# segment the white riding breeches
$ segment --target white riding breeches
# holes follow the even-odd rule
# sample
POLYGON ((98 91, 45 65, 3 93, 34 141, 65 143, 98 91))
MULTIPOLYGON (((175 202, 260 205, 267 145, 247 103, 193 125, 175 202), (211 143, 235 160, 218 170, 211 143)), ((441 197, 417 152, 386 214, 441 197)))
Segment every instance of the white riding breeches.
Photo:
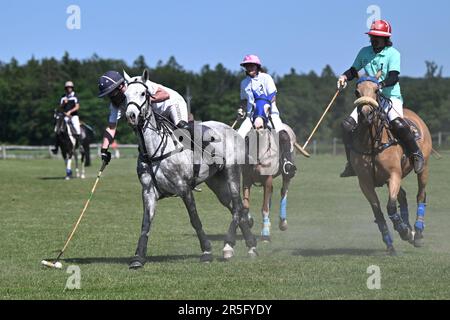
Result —
POLYGON ((160 110, 157 109, 159 108, 154 108, 154 111, 162 115, 163 116, 169 118, 176 126, 180 121, 184 120, 182 121, 188 122, 188 113, 187 106, 184 100, 180 100, 173 104, 164 108, 164 111, 160 110))
POLYGON ((69 117, 65 116, 64 120, 69 126, 69 121, 71 121, 73 126, 75 130, 77 135, 80 135, 81 133, 81 131, 79 117, 78 115, 73 115, 75 116, 69 117))
MULTIPOLYGON (((271 108, 271 112, 270 115, 271 121, 269 121, 269 127, 274 127, 275 130, 278 134, 282 129, 283 131, 283 123, 279 115, 279 111, 275 103, 273 103, 271 108)), ((250 117, 246 117, 246 118, 241 125, 237 132, 241 137, 245 138, 245 137, 252 128, 253 124, 250 117)))
MULTIPOLYGON (((395 98, 391 98, 392 104, 392 108, 388 103, 384 108, 384 110, 388 115, 389 122, 390 121, 394 120, 399 117, 403 118, 403 102, 399 99, 395 98)), ((351 114, 350 116, 358 123, 358 115, 357 108, 355 108, 351 114)))

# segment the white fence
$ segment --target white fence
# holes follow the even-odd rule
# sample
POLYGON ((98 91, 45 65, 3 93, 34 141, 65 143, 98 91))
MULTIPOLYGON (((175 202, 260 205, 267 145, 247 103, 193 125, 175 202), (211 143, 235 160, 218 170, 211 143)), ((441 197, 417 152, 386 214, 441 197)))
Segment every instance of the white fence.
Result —
MULTIPOLYGON (((43 158, 60 159, 60 155, 54 155, 50 152, 53 146, 29 146, 7 145, 0 145, 0 159, 36 159, 43 158)), ((308 147, 308 151, 314 155, 321 154, 343 155, 345 152, 342 142, 342 138, 334 138, 327 140, 312 140, 308 147)), ((110 148, 113 157, 118 158, 136 158, 138 154, 138 146, 135 144, 119 144, 116 149, 110 148)), ((439 132, 432 135, 433 147, 436 150, 450 150, 450 132, 439 132)), ((91 144, 91 157, 95 158, 100 156, 101 144, 91 144)))
MULTIPOLYGON (((60 159, 61 157, 60 153, 54 156, 51 150, 54 146, 32 146, 10 145, 0 145, 0 158, 3 159, 60 159)), ((126 158, 133 157, 137 157, 138 153, 138 146, 134 144, 118 144, 116 149, 110 148, 113 157, 118 158, 122 157, 126 158)), ((100 156, 101 144, 90 144, 91 152, 91 158, 95 158, 100 156)))

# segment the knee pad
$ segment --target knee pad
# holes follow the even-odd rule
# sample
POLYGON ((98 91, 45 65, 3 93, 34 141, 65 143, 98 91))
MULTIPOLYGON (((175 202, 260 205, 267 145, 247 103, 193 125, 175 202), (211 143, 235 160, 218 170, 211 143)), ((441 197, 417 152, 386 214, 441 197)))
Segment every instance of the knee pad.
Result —
POLYGON ((290 141, 290 137, 288 133, 287 134, 286 130, 281 130, 279 133, 280 144, 281 143, 285 142, 284 143, 288 142, 289 143, 290 141))
POLYGON ((408 137, 411 133, 409 126, 403 118, 398 117, 390 122, 391 129, 395 135, 401 139, 408 137))
POLYGON ((391 127, 397 130, 400 130, 404 128, 408 128, 408 124, 406 122, 403 118, 398 117, 396 118, 390 122, 391 127))
POLYGON ((184 129, 189 130, 189 126, 187 122, 183 120, 180 120, 177 124, 176 126, 181 129, 184 129))

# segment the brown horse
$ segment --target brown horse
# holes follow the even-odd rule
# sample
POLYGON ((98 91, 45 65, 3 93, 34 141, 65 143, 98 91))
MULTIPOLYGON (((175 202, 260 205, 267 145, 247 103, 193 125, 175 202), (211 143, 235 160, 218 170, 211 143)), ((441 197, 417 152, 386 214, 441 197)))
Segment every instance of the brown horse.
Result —
MULTIPOLYGON (((264 241, 270 241, 270 214, 271 200, 273 192, 273 179, 280 175, 282 170, 280 163, 280 143, 283 143, 283 139, 291 143, 291 159, 294 160, 295 154, 292 143, 296 138, 295 134, 291 128, 287 125, 283 123, 283 129, 278 136, 274 131, 267 129, 267 126, 263 126, 263 119, 257 118, 254 124, 255 129, 251 130, 247 137, 250 141, 249 146, 249 154, 256 155, 254 164, 247 164, 243 166, 243 204, 246 209, 250 209, 250 190, 253 185, 258 185, 262 186, 264 191, 263 202, 261 210, 263 221, 263 225, 260 238, 264 241)), ((291 177, 282 173, 282 182, 280 206, 279 219, 279 229, 283 231, 287 230, 288 226, 287 221, 287 195, 291 177)), ((254 221, 251 217, 249 221, 254 221)))
POLYGON ((378 85, 374 81, 369 80, 358 83, 356 91, 360 98, 355 101, 358 113, 358 125, 353 134, 353 144, 350 159, 352 165, 358 177, 360 188, 370 204, 383 239, 390 254, 395 254, 393 242, 381 209, 379 200, 374 188, 387 184, 389 192, 389 198, 387 208, 388 214, 401 238, 419 247, 423 245, 423 235, 426 200, 426 194, 425 190, 428 178, 428 162, 432 147, 432 142, 429 130, 421 118, 411 110, 404 109, 404 119, 411 125, 411 129, 415 133, 417 142, 423 153, 425 162, 423 171, 417 174, 418 184, 417 205, 417 219, 413 231, 409 221, 408 207, 405 190, 401 186, 402 178, 406 177, 413 169, 413 161, 409 155, 405 154, 404 149, 394 137, 390 130, 386 114, 379 105, 380 97, 378 85), (400 215, 397 211, 397 200, 400 205, 400 215))

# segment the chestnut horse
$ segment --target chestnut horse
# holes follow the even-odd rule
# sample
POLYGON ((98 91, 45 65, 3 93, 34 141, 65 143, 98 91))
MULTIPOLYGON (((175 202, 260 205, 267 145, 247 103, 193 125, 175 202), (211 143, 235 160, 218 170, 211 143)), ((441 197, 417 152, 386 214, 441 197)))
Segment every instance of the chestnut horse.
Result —
POLYGON ((360 82, 357 86, 356 93, 361 97, 354 102, 358 112, 358 125, 353 134, 353 144, 350 157, 351 163, 358 177, 360 188, 372 207, 375 219, 389 254, 395 255, 392 237, 389 232, 375 189, 387 184, 389 192, 389 198, 387 206, 387 211, 395 229, 399 234, 402 240, 408 241, 418 247, 423 246, 423 236, 426 195, 425 189, 427 184, 429 169, 428 162, 432 148, 432 142, 429 130, 424 122, 417 114, 410 110, 404 108, 404 119, 411 125, 411 129, 415 133, 417 142, 423 153, 425 162, 423 171, 417 175, 418 183, 417 206, 417 217, 413 231, 409 222, 408 205, 405 191, 401 186, 402 178, 406 177, 413 169, 413 162, 390 131, 387 116, 380 105, 382 97, 378 85, 374 82, 369 80, 360 82), (400 206, 400 215, 397 211, 397 200, 400 206))

